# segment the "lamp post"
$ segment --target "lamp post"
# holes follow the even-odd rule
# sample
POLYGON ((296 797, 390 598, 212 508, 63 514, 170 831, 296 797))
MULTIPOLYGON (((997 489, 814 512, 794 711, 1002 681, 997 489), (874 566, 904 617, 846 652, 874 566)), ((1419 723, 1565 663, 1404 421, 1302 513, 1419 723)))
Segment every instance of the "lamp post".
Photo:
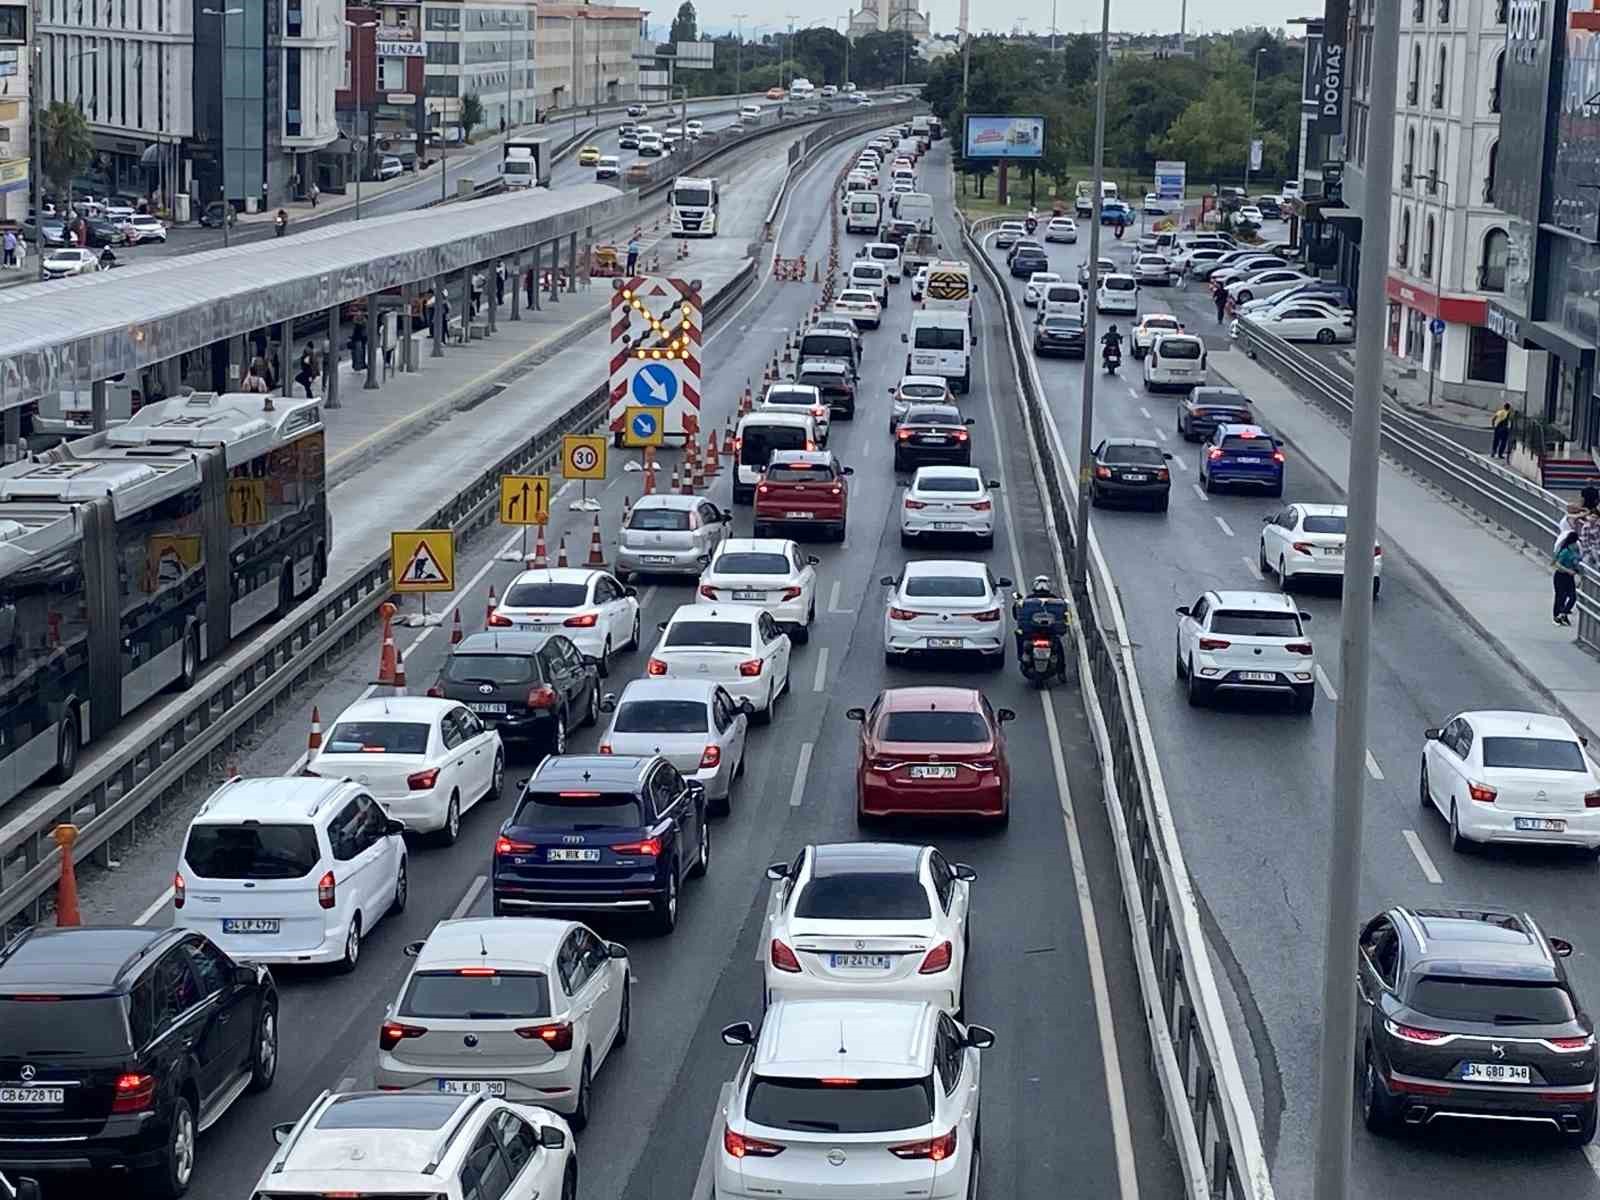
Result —
MULTIPOLYGON (((354 219, 359 221, 361 214, 361 186, 368 150, 367 140, 362 130, 364 113, 359 66, 360 60, 357 40, 354 36, 354 31, 377 28, 377 22, 353 22, 345 19, 344 25, 352 31, 352 82, 356 97, 356 130, 360 143, 360 151, 357 156, 355 188, 354 219)), ((376 56, 374 52, 374 68, 376 56)))
MULTIPOLYGON (((227 192, 226 125, 226 95, 221 97, 222 104, 218 146, 219 166, 219 187, 221 195, 222 211, 221 217, 225 247, 231 243, 230 231, 233 220, 233 214, 227 192)), ((227 17, 241 14, 245 11, 241 7, 222 9, 202 8, 201 13, 206 16, 217 18, 224 23, 221 25, 224 62, 226 57, 226 44, 225 21, 227 17)), ((226 70, 221 77, 226 80, 226 70)))
POLYGON ((743 21, 749 14, 745 13, 735 13, 731 15, 737 22, 736 59, 736 73, 735 96, 742 95, 741 79, 742 65, 743 21))
MULTIPOLYGON (((1448 183, 1439 178, 1436 165, 1434 173, 1424 179, 1429 196, 1442 189, 1446 193, 1439 205, 1439 214, 1437 248, 1431 239, 1425 246, 1430 259, 1426 274, 1430 281, 1443 276, 1443 249, 1447 239, 1446 226, 1448 218, 1448 183)), ((1435 382, 1442 356, 1439 338, 1429 330, 1430 345, 1428 357, 1428 387, 1426 405, 1431 408, 1434 396, 1435 382)), ((1441 294, 1443 289, 1436 283, 1435 294, 1441 294)), ((1426 214, 1428 206, 1425 201, 1424 210, 1426 214)))
POLYGON ((836 18, 834 24, 836 29, 840 22, 844 23, 843 35, 844 39, 844 62, 843 77, 840 82, 840 88, 842 93, 849 82, 849 69, 851 45, 851 40, 849 32, 849 25, 850 17, 846 16, 836 18))
POLYGON ((1244 179, 1245 199, 1248 203, 1249 185, 1254 148, 1254 118, 1261 57, 1266 51, 1266 47, 1259 47, 1253 57, 1253 72, 1247 138, 1244 179))
POLYGON ((785 58, 789 59, 789 81, 792 82, 792 55, 793 51, 792 47, 795 21, 799 18, 794 14, 785 14, 789 23, 788 30, 780 55, 780 75, 779 86, 786 91, 787 87, 784 74, 785 58))

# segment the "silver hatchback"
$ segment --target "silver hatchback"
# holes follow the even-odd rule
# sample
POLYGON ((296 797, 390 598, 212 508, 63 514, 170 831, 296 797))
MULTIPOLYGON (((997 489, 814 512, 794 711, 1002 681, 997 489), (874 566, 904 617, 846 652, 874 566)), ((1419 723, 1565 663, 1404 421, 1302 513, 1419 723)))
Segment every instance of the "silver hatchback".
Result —
POLYGON ((734 782, 744 774, 747 727, 755 709, 747 699, 735 699, 718 683, 680 679, 637 679, 629 683, 619 698, 607 694, 602 704, 603 711, 613 714, 610 726, 600 742, 601 752, 619 755, 663 755, 685 778, 699 781, 706 790, 709 811, 718 816, 728 813, 734 782))
POLYGON ((652 493, 637 500, 622 530, 614 574, 626 583, 635 575, 683 575, 697 578, 732 528, 732 514, 701 497, 652 493))

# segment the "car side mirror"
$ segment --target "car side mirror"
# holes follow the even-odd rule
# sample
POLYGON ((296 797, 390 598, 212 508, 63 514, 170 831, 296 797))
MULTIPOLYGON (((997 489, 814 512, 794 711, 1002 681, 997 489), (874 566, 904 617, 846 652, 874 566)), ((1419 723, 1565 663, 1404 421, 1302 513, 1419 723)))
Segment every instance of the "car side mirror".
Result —
POLYGON ((661 632, 665 631, 668 623, 665 621, 657 622, 657 630, 661 632))
POLYGON ((895 395, 896 390, 893 386, 886 389, 887 394, 891 396, 895 395))
POLYGON ((969 426, 975 425, 975 418, 968 417, 964 419, 964 424, 969 426))
POLYGON ((968 864, 962 863, 954 863, 951 869, 955 878, 960 881, 969 882, 975 881, 978 877, 976 870, 968 864))
POLYGON ((988 489, 997 489, 1001 486, 1000 481, 996 480, 989 480, 985 482, 988 489))
POLYGON ((724 1027, 721 1032, 722 1039, 727 1046, 747 1046, 753 1044, 755 1037, 754 1030, 749 1021, 739 1021, 724 1027))
POLYGON ((284 1144, 295 1128, 297 1122, 284 1122, 272 1125, 272 1135, 276 1144, 280 1146, 284 1144))
POLYGON ((812 566, 819 565, 821 560, 817 555, 808 555, 806 559, 807 564, 812 566))
POLYGON ((766 876, 769 880, 776 881, 788 878, 788 865, 782 862, 776 862, 769 865, 766 869, 766 876))
POLYGON ((908 333, 902 332, 900 341, 904 344, 908 343, 908 333))
POLYGON ((888 587, 892 587, 897 585, 897 580, 895 576, 885 575, 880 578, 880 585, 888 587))
POLYGON ((407 828, 404 822, 396 819, 391 818, 385 820, 384 829, 385 835, 397 835, 404 834, 407 828))
POLYGON ((632 586, 625 586, 623 590, 624 592, 624 596, 630 598, 636 598, 639 594, 637 588, 632 586))
POLYGON ((721 510, 718 515, 718 521, 726 523, 734 520, 734 514, 728 510, 721 510))
POLYGON ((606 693, 602 698, 599 706, 601 711, 609 714, 615 712, 617 705, 617 697, 615 693, 606 693))
POLYGON ((624 960, 628 958, 629 954, 626 946, 618 942, 613 941, 607 943, 607 948, 608 956, 612 959, 624 960))
POLYGON ((1007 708, 999 708, 995 714, 999 722, 1004 723, 1016 720, 1017 714, 1014 710, 1007 708))
POLYGON ((1423 735, 1425 740, 1439 740, 1442 736, 1442 729, 1438 727, 1429 727, 1424 730, 1423 735))
POLYGON ((1310 613, 1302 611, 1298 614, 1301 620, 1306 623, 1311 623, 1312 617, 1310 613))
POLYGON ((995 1043, 996 1038, 993 1031, 986 1027, 978 1025, 969 1025, 966 1032, 965 1044, 980 1051, 990 1049, 995 1043))
POLYGON ((13 1193, 15 1200, 41 1200, 42 1195, 41 1186, 38 1181, 30 1177, 18 1177, 13 1188, 13 1193))
POLYGON ((864 721, 865 717, 865 709, 862 707, 850 707, 845 712, 846 718, 851 721, 860 722, 864 721))
POLYGON ((415 958, 419 957, 425 945, 425 940, 416 940, 406 944, 402 950, 403 955, 409 958, 415 958))
POLYGON ((1179 606, 1175 608, 1176 615, 1187 616, 1191 616, 1190 609, 1188 606, 1179 606))
POLYGON ((543 1126, 540 1131, 539 1139, 541 1147, 552 1150, 561 1150, 567 1145, 567 1136, 565 1132, 553 1126, 543 1126))
POLYGON ((1010 577, 1000 576, 996 582, 999 587, 1004 588, 1010 588, 1014 586, 1014 582, 1010 577))
POLYGON ((854 474, 854 468, 847 466, 841 467, 841 475, 850 476, 854 474))
POLYGON ((1564 958, 1572 955, 1574 948, 1571 942, 1559 937, 1553 937, 1549 939, 1552 950, 1556 956, 1564 958))
POLYGON ((686 781, 687 790, 691 798, 697 803, 703 803, 706 799, 706 789, 702 782, 695 780, 686 781))
POLYGON ((237 964, 234 969, 233 976, 233 981, 236 986, 243 987, 254 987, 258 981, 257 969, 253 966, 242 964, 237 964))

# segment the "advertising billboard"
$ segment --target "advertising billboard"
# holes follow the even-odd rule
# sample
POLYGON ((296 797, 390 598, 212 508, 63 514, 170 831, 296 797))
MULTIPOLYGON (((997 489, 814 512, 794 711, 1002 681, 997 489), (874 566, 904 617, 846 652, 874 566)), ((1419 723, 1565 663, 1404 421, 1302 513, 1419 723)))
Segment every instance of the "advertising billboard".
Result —
POLYGON ((1155 194, 1162 199, 1183 199, 1186 194, 1186 160, 1160 160, 1155 163, 1154 172, 1155 194))
POLYGON ((1315 119, 1313 127, 1316 132, 1328 135, 1336 135, 1342 132, 1342 119, 1346 86, 1349 0, 1326 0, 1324 18, 1324 34, 1316 48, 1319 53, 1314 62, 1308 44, 1307 67, 1308 77, 1307 92, 1314 89, 1315 119))
MULTIPOLYGON (((1501 133, 1496 153, 1492 204, 1528 226, 1538 225, 1544 201, 1545 159, 1550 127, 1553 60, 1566 31, 1566 0, 1510 0, 1507 13, 1506 44, 1500 79, 1501 133)), ((1531 241, 1526 250, 1531 258, 1531 241)), ((1585 94, 1576 107, 1581 109, 1585 94)))
POLYGON ((968 158, 1013 159, 1037 159, 1043 157, 1045 138, 1045 118, 1037 115, 975 115, 967 115, 964 144, 964 156, 968 158))

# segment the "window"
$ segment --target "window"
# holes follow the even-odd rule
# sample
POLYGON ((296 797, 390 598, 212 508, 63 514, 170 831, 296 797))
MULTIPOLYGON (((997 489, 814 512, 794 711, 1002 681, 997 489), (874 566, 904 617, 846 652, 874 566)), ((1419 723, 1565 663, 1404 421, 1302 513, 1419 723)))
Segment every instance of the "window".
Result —
POLYGON ((756 1076, 751 1081, 746 1100, 746 1119, 773 1129, 847 1134, 888 1132, 915 1128, 931 1122, 934 1112, 931 1078, 867 1079, 856 1081, 825 1081, 817 1079, 756 1076))
POLYGON ((209 942, 196 938, 186 939, 183 945, 190 959, 202 996, 208 996, 220 992, 231 984, 232 964, 220 950, 209 942))
POLYGON ((937 1028, 934 1060, 945 1095, 953 1093, 959 1081, 963 1060, 963 1047, 953 1024, 947 1016, 941 1015, 937 1028))
POLYGON ((158 1035, 171 1021, 193 1007, 202 997, 186 953, 181 946, 168 951, 156 964, 153 996, 155 1007, 153 1026, 158 1035))
POLYGON ((1393 988, 1395 982, 1399 948, 1399 940, 1391 921, 1386 917, 1379 917, 1368 926, 1361 937, 1361 948, 1373 971, 1386 986, 1393 988))
POLYGON ((301 51, 296 48, 285 49, 284 116, 284 135, 288 137, 301 137, 303 127, 302 112, 301 51))
POLYGON ((558 953, 558 968, 565 988, 569 996, 577 996, 592 975, 589 962, 583 951, 582 930, 574 930, 567 937, 558 953))
POLYGON ((1401 187, 1409 187, 1413 180, 1416 145, 1416 132, 1414 127, 1407 127, 1405 149, 1401 172, 1401 187))
POLYGON ((1470 380, 1504 384, 1506 375, 1507 343, 1500 335, 1484 327, 1474 326, 1469 328, 1467 363, 1467 376, 1470 380))
POLYGON ((197 823, 191 828, 184 852, 186 865, 200 878, 247 880, 302 878, 316 866, 321 856, 314 826, 307 824, 277 824, 259 823, 244 825, 197 823))
POLYGON ((430 725, 413 722, 384 721, 344 721, 335 725, 328 738, 326 754, 362 754, 385 753, 412 755, 426 755, 431 732, 430 725))
POLYGON ((1438 0, 1437 11, 1438 20, 1441 24, 1445 24, 1449 23, 1451 14, 1451 5, 1450 0, 1438 0))
POLYGON ((990 742, 990 734, 981 714, 973 712, 915 709, 907 709, 888 712, 877 735, 880 740, 890 742, 925 743, 949 742, 978 744, 990 742))
POLYGON ((1441 44, 1438 51, 1437 66, 1432 97, 1432 106, 1435 110, 1444 108, 1444 101, 1448 69, 1447 56, 1447 48, 1441 44))
POLYGON ((1421 68, 1422 52, 1420 44, 1414 44, 1411 62, 1411 68, 1407 88, 1406 103, 1414 106, 1418 101, 1422 67, 1421 68))
POLYGON ((1411 215, 1409 210, 1402 210, 1400 220, 1400 234, 1396 254, 1396 264, 1403 267, 1409 266, 1411 234, 1411 215))
POLYGON ((511 1173, 491 1125, 484 1125, 461 1166, 461 1185, 463 1200, 499 1200, 510 1187, 511 1173))
POLYGON ((1436 130, 1431 134, 1430 143, 1429 174, 1426 182, 1427 190, 1430 195, 1438 193, 1440 182, 1442 143, 1440 132, 1436 130))
POLYGON ((1490 112, 1498 114, 1502 112, 1502 90, 1505 54, 1501 53, 1496 58, 1489 104, 1490 112))
POLYGON ((547 978, 536 972, 496 971, 487 975, 470 975, 454 970, 418 972, 411 977, 398 1009, 400 1015, 421 1018, 462 1019, 491 1013, 504 1018, 545 1018, 551 1013, 547 978))
POLYGON ((539 1146, 538 1138, 529 1124, 510 1110, 502 1110, 493 1117, 491 1122, 504 1152, 511 1173, 514 1178, 534 1156, 539 1146))
POLYGON ((2 5, 0 9, 0 41, 11 42, 21 42, 26 40, 27 26, 27 7, 22 5, 2 5))
POLYGON ((1478 274, 1478 286, 1480 290, 1502 292, 1505 288, 1506 265, 1509 245, 1508 236, 1504 230, 1497 228, 1489 230, 1484 238, 1482 256, 1478 274))
POLYGON ((1433 216, 1429 215, 1426 222, 1425 234, 1420 263, 1420 271, 1424 278, 1432 278, 1434 260, 1435 220, 1433 216))
POLYGON ((1494 15, 1495 23, 1499 25, 1504 25, 1507 21, 1507 0, 1496 0, 1494 10, 1494 15))
POLYGON ((915 873, 880 871, 853 871, 836 874, 815 874, 808 880, 795 903, 795 918, 816 920, 847 920, 904 921, 929 919, 931 912, 925 889, 919 877, 915 873))
POLYGON ((1498 1027, 1522 1024, 1563 1024, 1576 1019, 1570 997, 1562 987, 1548 984, 1530 984, 1433 976, 1427 976, 1417 981, 1408 1002, 1410 1006, 1425 1014, 1453 1021, 1491 1022, 1498 1027))
POLYGON ((1488 156, 1488 162, 1483 191, 1483 199, 1486 204, 1495 204, 1495 188, 1497 168, 1498 146, 1498 140, 1490 145, 1488 156))
POLYGON ((328 834, 333 856, 340 861, 348 861, 356 857, 361 851, 361 839, 364 823, 364 814, 357 800, 352 799, 330 822, 328 834))
POLYGON ((1413 0, 1411 20, 1415 24, 1422 24, 1425 20, 1425 0, 1413 0))

